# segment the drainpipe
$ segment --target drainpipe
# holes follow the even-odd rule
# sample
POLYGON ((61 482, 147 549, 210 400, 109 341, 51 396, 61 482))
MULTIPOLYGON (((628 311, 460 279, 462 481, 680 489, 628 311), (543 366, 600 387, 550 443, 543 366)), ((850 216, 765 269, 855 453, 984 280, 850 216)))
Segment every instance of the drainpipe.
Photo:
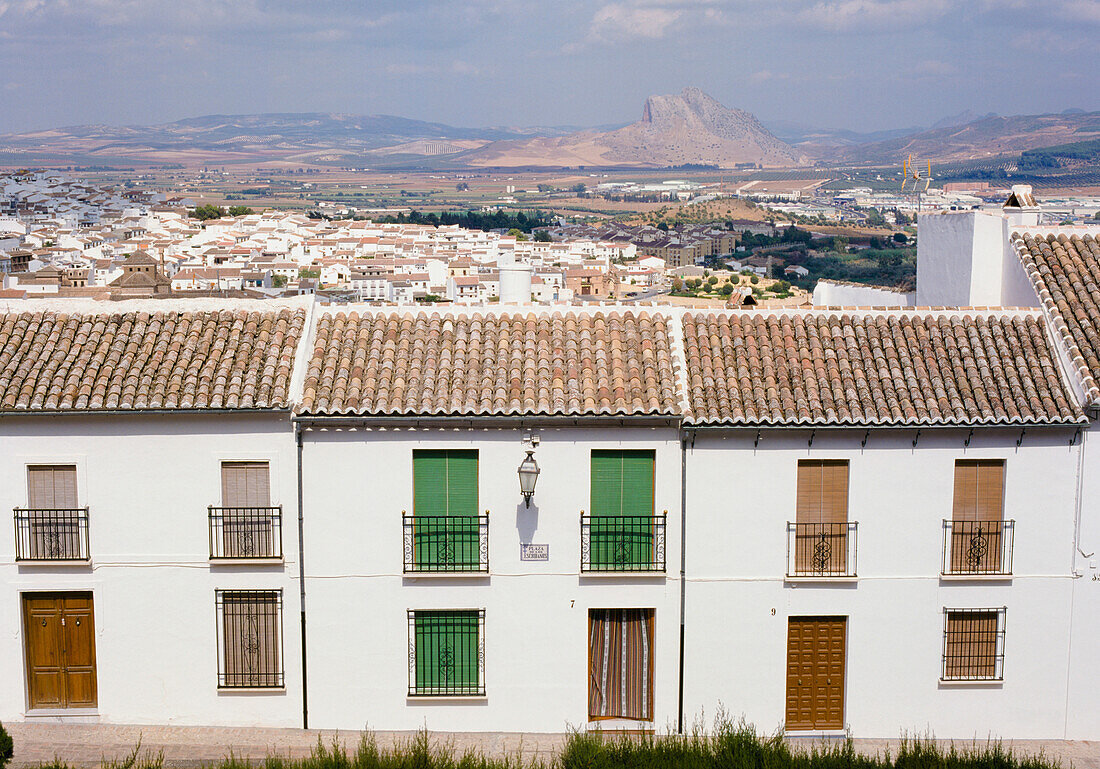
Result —
POLYGON ((299 585, 300 591, 301 668, 302 680, 302 717, 303 729, 308 729, 307 660, 306 643, 306 594, 304 576, 304 529, 303 506, 303 437, 301 425, 295 422, 295 430, 297 453, 298 552, 299 585))
POLYGON ((685 568, 686 546, 686 524, 687 436, 686 432, 681 434, 681 517, 680 592, 679 662, 678 675, 678 722, 677 733, 682 735, 684 731, 684 670, 685 648, 685 608, 686 586, 685 568))

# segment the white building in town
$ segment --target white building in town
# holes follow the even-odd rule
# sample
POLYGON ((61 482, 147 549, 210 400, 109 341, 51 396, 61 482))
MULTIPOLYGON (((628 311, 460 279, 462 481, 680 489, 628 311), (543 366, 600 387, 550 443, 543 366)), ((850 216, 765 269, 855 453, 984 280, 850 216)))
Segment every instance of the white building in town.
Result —
MULTIPOLYGON (((1100 370, 1088 321, 1100 313, 1078 274, 1098 267, 1097 228, 1072 235, 1001 230, 1034 294, 1014 307, 702 311, 665 307, 335 308, 301 299, 269 302, 164 299, 96 305, 40 299, 0 305, 0 492, 17 525, 0 531, 0 607, 12 630, 0 636, 0 695, 0 720, 91 719, 109 723, 244 724, 351 728, 556 732, 569 728, 676 729, 721 705, 765 730, 895 737, 900 733, 1096 739, 1100 735, 1095 654, 1100 588, 1095 553, 1100 526, 1086 448, 1100 397, 1100 370)), ((945 241, 959 263, 977 257, 945 241)))

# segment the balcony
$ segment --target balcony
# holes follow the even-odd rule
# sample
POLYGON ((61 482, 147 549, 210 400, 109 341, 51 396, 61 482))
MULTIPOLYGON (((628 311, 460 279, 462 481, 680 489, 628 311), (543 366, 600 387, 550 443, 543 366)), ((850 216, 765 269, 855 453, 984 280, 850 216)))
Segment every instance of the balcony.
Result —
POLYGON ((582 513, 580 517, 581 533, 581 572, 586 573, 611 573, 634 572, 664 573, 666 569, 665 545, 667 515, 653 516, 590 516, 582 513))
POLYGON ((1012 572, 1012 561, 1014 530, 1014 521, 961 521, 943 520, 943 553, 942 574, 946 576, 1010 576, 1012 572))
POLYGON ((404 565, 404 573, 488 573, 488 514, 477 516, 419 516, 402 513, 404 565))
POLYGON ((53 561, 86 562, 90 559, 88 516, 88 507, 68 509, 14 508, 16 562, 53 561))
POLYGON ((208 507, 210 560, 239 560, 282 559, 282 506, 266 507, 212 507, 208 507))
POLYGON ((857 522, 807 523, 797 523, 787 522, 787 578, 856 578, 857 522))

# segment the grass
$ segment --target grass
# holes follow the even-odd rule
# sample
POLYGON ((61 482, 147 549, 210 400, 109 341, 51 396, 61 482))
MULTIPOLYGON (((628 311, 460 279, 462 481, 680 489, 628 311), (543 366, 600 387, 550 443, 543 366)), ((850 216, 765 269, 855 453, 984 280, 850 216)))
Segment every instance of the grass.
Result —
MULTIPOLYGON (((593 732, 571 733, 561 753, 547 762, 518 754, 493 758, 477 752, 457 753, 449 742, 432 741, 425 730, 391 747, 380 747, 372 733, 366 732, 351 752, 335 741, 328 746, 319 740, 308 758, 294 759, 271 755, 259 762, 231 755, 212 765, 210 769, 1059 769, 1059 764, 1042 756, 1024 756, 1008 751, 997 741, 971 747, 942 747, 927 738, 902 738, 896 754, 864 755, 857 753, 851 740, 812 742, 804 748, 790 746, 780 735, 764 736, 745 723, 734 724, 721 716, 708 734, 698 725, 690 735, 611 736, 593 732)), ((164 754, 143 754, 138 744, 122 761, 104 761, 101 769, 164 769, 164 754)), ((42 765, 40 769, 70 769, 63 762, 42 765)))

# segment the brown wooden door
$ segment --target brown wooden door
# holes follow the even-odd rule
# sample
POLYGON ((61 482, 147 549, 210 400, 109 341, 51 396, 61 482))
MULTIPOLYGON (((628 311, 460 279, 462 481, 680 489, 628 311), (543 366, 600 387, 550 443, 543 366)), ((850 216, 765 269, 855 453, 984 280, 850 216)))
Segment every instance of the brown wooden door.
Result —
POLYGON ((48 594, 24 594, 23 604, 29 708, 91 708, 97 705, 93 602, 91 593, 52 593, 48 594))
POLYGON ((844 701, 846 638, 846 617, 791 617, 788 624, 787 668, 786 730, 820 729, 842 729, 844 725, 844 701))

